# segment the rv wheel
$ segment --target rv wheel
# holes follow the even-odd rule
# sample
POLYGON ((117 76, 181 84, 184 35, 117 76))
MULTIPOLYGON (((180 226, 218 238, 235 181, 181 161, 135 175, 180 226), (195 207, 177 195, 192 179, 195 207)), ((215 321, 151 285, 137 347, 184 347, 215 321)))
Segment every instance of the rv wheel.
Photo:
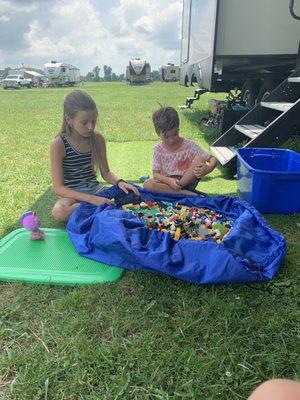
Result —
POLYGON ((255 104, 256 98, 257 98, 260 86, 260 81, 256 80, 246 80, 242 87, 241 94, 240 96, 242 101, 247 105, 251 106, 255 104))
POLYGON ((191 81, 191 86, 194 86, 193 83, 197 83, 197 79, 195 75, 196 74, 192 74, 191 81))
POLYGON ((262 85, 259 91, 257 98, 257 102, 259 102, 264 101, 267 96, 272 92, 279 83, 279 81, 273 80, 265 80, 262 85))

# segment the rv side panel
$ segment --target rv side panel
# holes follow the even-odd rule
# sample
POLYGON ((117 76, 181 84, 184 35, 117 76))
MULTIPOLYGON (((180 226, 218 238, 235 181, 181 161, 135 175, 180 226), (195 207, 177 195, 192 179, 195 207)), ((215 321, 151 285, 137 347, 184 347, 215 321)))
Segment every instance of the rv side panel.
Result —
MULTIPOLYGON (((290 15, 288 4, 288 0, 253 0, 249 1, 243 0, 228 0, 224 1, 220 1, 216 45, 216 56, 229 55, 227 56, 240 55, 293 55, 297 54, 298 43, 300 38, 300 23, 290 15)), ((295 0, 295 10, 300 10, 300 0, 295 0)))
MULTIPOLYGON (((212 72, 212 68, 214 48, 214 42, 216 27, 217 6, 218 0, 184 0, 183 17, 182 36, 181 69, 180 73, 181 83, 183 83, 183 76, 186 72, 189 76, 192 72, 197 78, 198 82, 201 80, 203 87, 210 87, 212 72)), ((191 80, 190 75, 188 80, 191 80)))

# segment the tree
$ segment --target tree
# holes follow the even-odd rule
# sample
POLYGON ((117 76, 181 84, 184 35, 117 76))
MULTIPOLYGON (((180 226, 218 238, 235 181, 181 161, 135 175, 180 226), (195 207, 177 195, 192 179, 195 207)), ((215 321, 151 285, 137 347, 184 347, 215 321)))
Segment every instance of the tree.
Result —
POLYGON ((159 71, 155 70, 154 69, 151 73, 152 80, 155 81, 159 81, 161 79, 160 76, 159 71))
POLYGON ((118 80, 123 81, 125 80, 125 74, 123 73, 119 75, 118 80))
POLYGON ((112 68, 109 66, 104 65, 103 67, 104 79, 106 81, 111 81, 112 79, 112 68))
POLYGON ((10 72, 11 68, 10 67, 6 67, 3 71, 3 77, 5 78, 10 72))
POLYGON ((97 82, 100 80, 99 75, 100 71, 100 67, 99 66, 95 66, 93 70, 94 76, 94 81, 98 81, 97 82))
POLYGON ((112 81, 118 81, 118 76, 114 73, 112 73, 111 78, 112 81))
POLYGON ((88 72, 85 77, 86 80, 89 81, 93 81, 95 77, 94 73, 92 72, 88 72))

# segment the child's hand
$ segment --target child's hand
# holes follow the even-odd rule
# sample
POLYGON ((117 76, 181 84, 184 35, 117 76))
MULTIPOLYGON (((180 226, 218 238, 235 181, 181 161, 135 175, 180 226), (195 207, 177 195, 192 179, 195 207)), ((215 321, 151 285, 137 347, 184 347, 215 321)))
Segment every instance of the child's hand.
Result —
POLYGON ((91 195, 89 200, 89 204, 90 203, 96 206, 105 205, 103 204, 111 205, 115 205, 115 203, 114 199, 109 199, 102 197, 91 195))
POLYGON ((196 178, 199 179, 200 179, 206 175, 210 172, 209 166, 205 163, 204 163, 195 167, 193 171, 196 178))
POLYGON ((138 196, 140 194, 137 188, 134 186, 126 182, 122 181, 120 181, 118 185, 119 188, 127 194, 131 191, 136 195, 138 196))
POLYGON ((168 183, 168 184, 172 189, 176 190, 180 190, 181 188, 179 179, 170 177, 168 183))

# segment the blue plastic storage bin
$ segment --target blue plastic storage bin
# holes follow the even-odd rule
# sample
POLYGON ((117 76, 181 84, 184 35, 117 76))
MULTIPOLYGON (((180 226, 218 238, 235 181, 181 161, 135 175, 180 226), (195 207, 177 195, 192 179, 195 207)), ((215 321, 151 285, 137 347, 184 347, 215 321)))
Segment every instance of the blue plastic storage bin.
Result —
POLYGON ((238 191, 241 197, 249 202, 259 211, 263 213, 278 213, 287 214, 300 212, 300 154, 294 151, 284 149, 264 148, 242 148, 237 150, 237 181, 238 191))

